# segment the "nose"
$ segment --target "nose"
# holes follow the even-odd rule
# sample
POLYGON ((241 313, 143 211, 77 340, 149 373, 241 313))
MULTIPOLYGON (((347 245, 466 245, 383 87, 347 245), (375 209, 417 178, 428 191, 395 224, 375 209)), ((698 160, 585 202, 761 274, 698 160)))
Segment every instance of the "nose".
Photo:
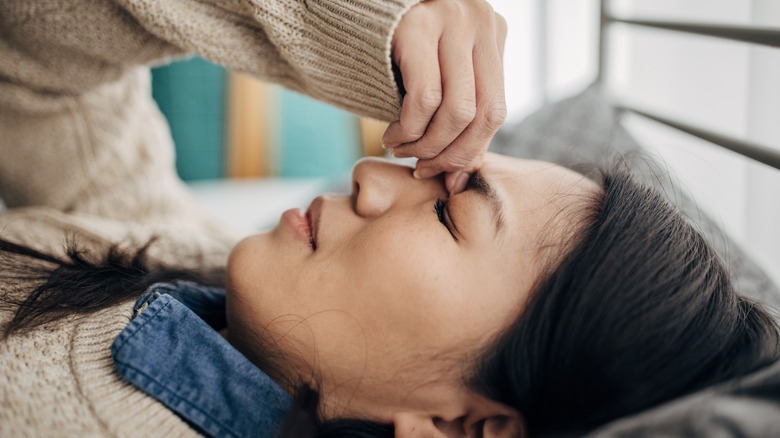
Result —
POLYGON ((376 158, 364 158, 356 164, 353 171, 352 194, 352 199, 355 210, 358 215, 364 217, 376 217, 382 215, 394 206, 402 202, 413 202, 417 198, 428 196, 440 196, 444 189, 443 182, 440 178, 424 180, 417 180, 412 175, 413 170, 411 167, 394 163, 388 160, 376 158))

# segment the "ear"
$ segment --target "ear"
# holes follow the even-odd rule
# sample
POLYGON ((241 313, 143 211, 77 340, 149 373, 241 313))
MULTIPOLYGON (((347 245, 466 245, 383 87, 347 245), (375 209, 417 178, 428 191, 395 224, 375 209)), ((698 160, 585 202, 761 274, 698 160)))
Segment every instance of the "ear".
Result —
POLYGON ((508 408, 502 406, 499 410, 491 409, 492 406, 482 406, 467 414, 450 420, 431 416, 424 413, 412 413, 406 412, 396 414, 393 419, 396 438, 470 438, 474 437, 495 438, 522 438, 526 436, 524 424, 520 415, 508 408))

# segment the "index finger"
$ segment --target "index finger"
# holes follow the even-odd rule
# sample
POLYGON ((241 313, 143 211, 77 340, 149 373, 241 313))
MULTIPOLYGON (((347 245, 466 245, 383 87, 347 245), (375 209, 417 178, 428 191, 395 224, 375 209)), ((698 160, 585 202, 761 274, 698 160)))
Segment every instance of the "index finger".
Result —
POLYGON ((400 120, 392 123, 385 132, 382 139, 384 145, 391 148, 402 144, 415 141, 423 136, 429 123, 442 101, 442 89, 441 76, 438 55, 438 39, 434 38, 415 42, 415 50, 407 50, 403 54, 399 64, 406 94, 402 105, 400 120))
POLYGON ((472 174, 476 173, 483 165, 485 156, 485 152, 484 151, 477 156, 461 170, 453 172, 448 172, 445 176, 445 186, 447 189, 450 196, 457 194, 465 190, 467 184, 472 174))

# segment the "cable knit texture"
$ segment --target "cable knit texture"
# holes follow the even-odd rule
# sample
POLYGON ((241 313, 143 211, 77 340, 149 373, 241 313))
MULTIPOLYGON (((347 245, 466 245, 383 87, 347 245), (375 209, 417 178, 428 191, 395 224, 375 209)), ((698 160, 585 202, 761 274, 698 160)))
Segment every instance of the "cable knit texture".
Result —
MULTIPOLYGON (((175 172, 172 142, 167 125, 151 97, 149 66, 192 52, 233 69, 276 83, 356 113, 383 120, 397 119, 401 105, 390 62, 390 40, 399 19, 417 0, 7 0, 0 3, 0 197, 9 209, 0 214, 0 237, 61 254, 66 236, 75 236, 79 243, 100 253, 117 240, 131 246, 155 236, 164 237, 149 250, 152 259, 185 267, 204 268, 223 265, 237 237, 213 224, 198 208, 175 172)), ((75 317, 12 337, 0 345, 0 436, 193 436, 197 434, 163 406, 117 378, 109 350, 111 342, 130 320, 131 301, 81 319, 75 317)), ((0 294, 29 289, 26 284, 0 285, 0 294)), ((0 321, 7 321, 11 315, 7 310, 0 312, 0 321)))

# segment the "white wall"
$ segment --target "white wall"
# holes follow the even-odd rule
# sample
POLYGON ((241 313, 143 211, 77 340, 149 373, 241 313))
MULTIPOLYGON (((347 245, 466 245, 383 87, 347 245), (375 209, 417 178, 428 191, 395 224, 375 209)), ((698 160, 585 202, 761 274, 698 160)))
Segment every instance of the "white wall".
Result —
MULTIPOLYGON (((615 96, 641 107, 724 133, 780 147, 780 58, 780 50, 715 39, 616 25, 610 33, 610 64, 606 80, 615 96)), ((703 209, 710 214, 780 283, 780 172, 637 116, 628 116, 624 123, 640 142, 649 147, 663 160, 703 209)), ((507 94, 511 120, 519 119, 541 105, 545 96, 555 100, 578 92, 594 79, 597 66, 598 0, 490 0, 495 9, 507 18, 510 28, 505 55, 507 94), (539 65, 539 43, 545 40, 548 48, 546 65, 539 65), (543 33, 542 21, 547 23, 547 32, 543 33)), ((612 7, 615 14, 640 17, 739 24, 755 24, 780 27, 780 0, 613 0, 612 7)))
POLYGON ((576 94, 595 79, 597 67, 598 43, 598 0, 488 0, 496 11, 506 18, 509 26, 504 59, 506 89, 509 121, 519 120, 539 107, 546 99, 555 100, 576 94), (545 65, 539 65, 544 54, 540 53, 542 39, 550 47, 545 65))
POLYGON ((508 113, 507 117, 508 121, 517 121, 538 107, 542 101, 542 91, 538 87, 539 75, 537 62, 538 40, 536 35, 540 28, 537 18, 538 6, 536 0, 489 0, 494 9, 508 21, 508 30, 504 56, 505 87, 506 91, 508 113))

